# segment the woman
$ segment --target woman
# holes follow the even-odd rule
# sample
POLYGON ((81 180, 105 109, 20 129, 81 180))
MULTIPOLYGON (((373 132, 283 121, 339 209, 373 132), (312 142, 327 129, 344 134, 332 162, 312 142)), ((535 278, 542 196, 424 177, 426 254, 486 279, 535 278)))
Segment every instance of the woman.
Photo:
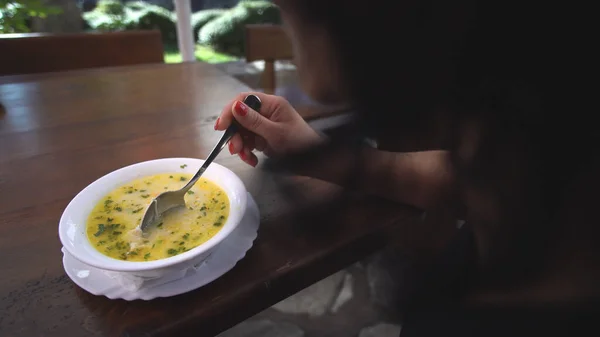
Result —
MULTIPOLYGON (((460 203, 468 224, 425 279, 404 314, 402 336, 494 335, 573 335, 582 328, 595 329, 592 314, 599 308, 600 282, 599 227, 593 201, 600 182, 595 172, 600 168, 596 148, 599 139, 590 120, 582 79, 574 77, 587 67, 585 45, 587 31, 584 9, 577 13, 579 21, 566 23, 571 11, 557 5, 504 1, 500 4, 471 1, 347 1, 283 0, 278 2, 293 43, 301 83, 306 92, 320 102, 352 104, 361 119, 365 136, 386 139, 425 124, 443 120, 449 139, 447 150, 395 153, 364 147, 359 153, 367 164, 360 186, 367 192, 425 209, 460 203), (372 56, 380 53, 388 65, 372 56)), ((283 98, 258 94, 264 103, 259 114, 241 103, 243 93, 225 107, 214 128, 223 131, 235 118, 245 129, 245 136, 235 135, 228 148, 250 166, 258 165, 254 149, 276 157, 327 141, 308 126, 283 98)), ((356 153, 341 151, 314 176, 337 183, 356 153)))

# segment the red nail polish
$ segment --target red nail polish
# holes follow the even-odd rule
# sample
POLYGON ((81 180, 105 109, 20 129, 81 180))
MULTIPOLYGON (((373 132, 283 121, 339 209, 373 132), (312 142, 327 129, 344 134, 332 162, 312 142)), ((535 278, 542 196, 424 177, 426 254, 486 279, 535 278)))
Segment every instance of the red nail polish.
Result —
POLYGON ((215 123, 214 128, 216 131, 220 120, 220 118, 218 118, 215 123))
POLYGON ((244 151, 242 150, 239 154, 240 158, 245 161, 246 159, 246 155, 244 151))
POLYGON ((233 144, 230 142, 229 142, 228 147, 230 154, 234 155, 232 154, 234 154, 233 151, 233 144))
POLYGON ((237 114, 241 116, 245 116, 247 114, 247 110, 248 108, 246 105, 239 101, 236 101, 235 106, 234 104, 234 109, 237 114))

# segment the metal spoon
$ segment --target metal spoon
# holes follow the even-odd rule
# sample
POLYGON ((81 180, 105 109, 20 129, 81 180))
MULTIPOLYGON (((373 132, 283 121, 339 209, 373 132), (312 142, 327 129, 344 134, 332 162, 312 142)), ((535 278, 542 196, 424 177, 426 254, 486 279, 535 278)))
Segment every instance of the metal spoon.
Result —
MULTIPOLYGON (((146 210, 139 228, 143 231, 147 231, 153 225, 159 223, 163 213, 174 208, 185 206, 184 196, 194 185, 221 151, 234 134, 238 131, 240 127, 234 120, 230 126, 226 130, 216 145, 208 156, 200 169, 184 187, 176 191, 169 191, 162 193, 152 200, 149 206, 146 210)), ((244 103, 256 111, 259 111, 262 103, 258 97, 254 95, 249 95, 244 99, 244 103)))

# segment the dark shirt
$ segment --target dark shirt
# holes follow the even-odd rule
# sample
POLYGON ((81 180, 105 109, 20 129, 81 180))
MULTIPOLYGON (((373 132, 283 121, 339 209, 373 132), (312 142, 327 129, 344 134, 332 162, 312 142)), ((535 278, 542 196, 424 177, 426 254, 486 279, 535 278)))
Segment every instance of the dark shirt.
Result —
POLYGON ((600 336, 600 301, 594 300, 584 303, 566 305, 511 306, 507 305, 466 305, 462 299, 472 285, 477 273, 475 245, 471 229, 465 225, 447 251, 423 279, 407 306, 402 326, 401 337, 474 336, 500 336, 504 337, 533 336, 551 337, 556 336, 600 336))

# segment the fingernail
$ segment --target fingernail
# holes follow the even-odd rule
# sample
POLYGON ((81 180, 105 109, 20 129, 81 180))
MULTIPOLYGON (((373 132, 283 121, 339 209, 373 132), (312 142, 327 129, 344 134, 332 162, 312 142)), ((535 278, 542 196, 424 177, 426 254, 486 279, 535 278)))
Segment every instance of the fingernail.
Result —
POLYGON ((245 104, 237 100, 234 106, 234 110, 237 114, 241 116, 245 116, 247 114, 247 110, 248 108, 245 104))
POLYGON ((233 149, 233 143, 229 142, 228 147, 230 154, 234 155, 232 154, 234 154, 233 149))
POLYGON ((246 156, 245 151, 242 150, 239 154, 240 158, 245 161, 246 161, 246 156))
POLYGON ((218 118, 215 123, 214 128, 216 130, 217 130, 220 119, 221 118, 218 118))

